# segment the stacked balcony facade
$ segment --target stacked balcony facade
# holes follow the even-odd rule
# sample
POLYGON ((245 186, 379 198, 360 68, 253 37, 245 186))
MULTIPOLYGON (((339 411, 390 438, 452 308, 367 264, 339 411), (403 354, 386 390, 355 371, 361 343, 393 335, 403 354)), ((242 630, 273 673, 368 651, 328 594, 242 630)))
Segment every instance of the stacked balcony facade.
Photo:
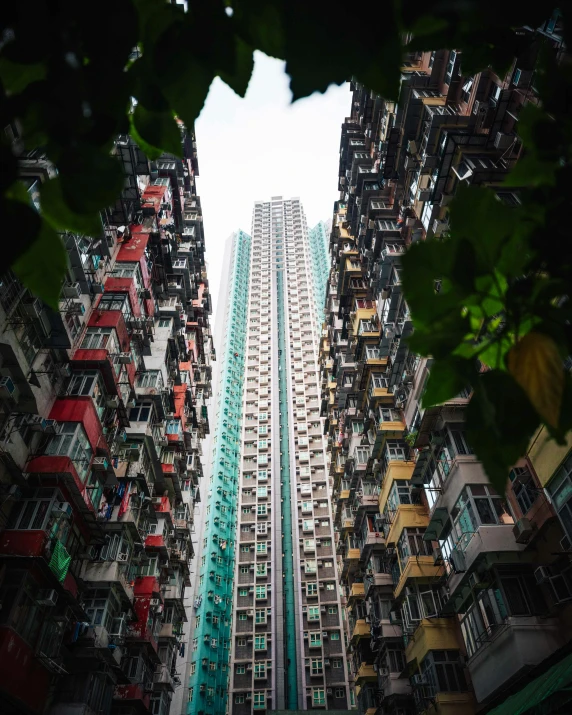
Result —
POLYGON ((448 230, 448 204, 461 183, 492 186, 501 202, 519 203, 518 191, 508 191, 501 183, 519 156, 518 109, 535 99, 531 66, 517 61, 505 79, 487 71, 471 77, 461 74, 461 56, 452 50, 410 55, 403 66, 400 98, 394 104, 353 83, 351 116, 342 124, 339 178, 340 199, 335 204, 330 242, 331 267, 324 328, 320 345, 322 412, 327 421, 329 471, 333 481, 338 579, 344 593, 350 684, 359 711, 368 715, 407 715, 488 712, 568 652, 570 639, 569 520, 569 448, 558 447, 541 432, 511 472, 505 497, 494 492, 465 435, 465 411, 471 396, 467 390, 440 407, 422 409, 421 396, 432 362, 409 351, 405 338, 413 332, 409 310, 400 288, 401 257, 412 242, 440 237, 448 230))
POLYGON ((244 379, 248 284, 251 244, 251 237, 240 231, 231 236, 228 242, 217 316, 217 363, 214 436, 211 462, 207 469, 208 479, 199 534, 200 542, 200 555, 197 566, 198 579, 195 585, 192 607, 189 611, 191 621, 190 650, 188 654, 188 695, 185 707, 188 714, 225 713, 228 696, 231 650, 230 646, 235 584, 234 577, 237 547, 238 493, 239 489, 243 385, 244 379))
MULTIPOLYGON (((100 236, 64 235, 70 261, 57 312, 27 293, 11 273, 3 277, 0 292, 2 396, 0 450, 0 600, 0 693, 8 712, 167 715, 174 692, 182 683, 177 661, 183 652, 184 594, 190 582, 195 505, 200 499, 201 441, 209 431, 207 405, 214 352, 209 327, 210 300, 205 263, 200 200, 196 193, 197 160, 194 134, 180 124, 183 159, 166 155, 151 163, 129 137, 118 137, 113 152, 125 171, 125 187, 116 205, 103 212, 100 236)), ((53 173, 49 163, 21 157, 21 173, 33 199, 39 185, 53 173)))

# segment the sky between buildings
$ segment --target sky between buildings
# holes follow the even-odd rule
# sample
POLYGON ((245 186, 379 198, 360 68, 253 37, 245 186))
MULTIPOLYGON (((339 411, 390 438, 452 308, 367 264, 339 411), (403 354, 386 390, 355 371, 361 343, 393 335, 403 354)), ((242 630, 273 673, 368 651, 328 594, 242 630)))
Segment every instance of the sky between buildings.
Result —
POLYGON ((334 201, 338 198, 337 181, 341 122, 350 114, 351 96, 348 85, 330 87, 324 95, 316 94, 292 104, 288 77, 284 70, 284 63, 256 51, 254 72, 245 98, 241 99, 218 78, 214 82, 196 126, 199 169, 197 188, 202 204, 210 289, 213 300, 213 320, 215 315, 225 241, 232 231, 241 228, 250 234, 253 204, 255 200, 267 200, 272 196, 299 196, 302 201, 310 229, 319 221, 331 218, 334 201))

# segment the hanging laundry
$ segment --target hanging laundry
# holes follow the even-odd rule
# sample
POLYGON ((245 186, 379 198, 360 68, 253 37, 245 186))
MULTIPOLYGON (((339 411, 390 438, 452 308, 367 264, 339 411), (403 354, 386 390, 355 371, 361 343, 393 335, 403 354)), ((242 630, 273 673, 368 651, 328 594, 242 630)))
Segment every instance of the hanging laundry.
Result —
POLYGON ((126 512, 129 507, 129 503, 132 484, 130 480, 125 488, 125 489, 118 513, 118 517, 120 517, 126 512))

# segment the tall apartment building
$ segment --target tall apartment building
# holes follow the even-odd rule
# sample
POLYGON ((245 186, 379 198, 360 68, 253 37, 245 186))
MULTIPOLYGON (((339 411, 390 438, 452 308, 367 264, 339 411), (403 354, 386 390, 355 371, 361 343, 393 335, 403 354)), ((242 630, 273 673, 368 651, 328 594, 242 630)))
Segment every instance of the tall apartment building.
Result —
MULTIPOLYGON (((182 685, 176 667, 178 654, 183 652, 184 592, 190 584, 194 506, 199 499, 198 480, 202 475, 200 442, 209 430, 207 407, 213 349, 209 326, 210 305, 200 201, 195 189, 198 166, 194 133, 180 125, 183 159, 165 155, 151 163, 128 136, 118 137, 113 151, 125 172, 125 187, 116 204, 103 212, 100 236, 64 235, 70 261, 57 312, 27 292, 13 274, 3 275, 0 284, 0 695, 2 711, 11 715, 77 714, 124 715, 167 715, 174 690, 182 685)), ((28 185, 32 203, 40 184, 54 173, 47 159, 19 157, 22 180, 28 185)))
MULTIPOLYGON (((410 55, 403 66, 400 100, 392 103, 353 83, 350 115, 342 126, 339 175, 340 198, 335 207, 330 243, 332 264, 327 299, 327 321, 320 348, 322 375, 322 415, 328 418, 330 470, 333 478, 337 560, 347 614, 348 660, 359 711, 368 715, 454 715, 556 712, 570 706, 572 573, 570 563, 571 447, 558 447, 541 430, 510 474, 506 496, 496 495, 465 436, 464 419, 470 394, 466 391, 443 405, 423 410, 420 400, 432 361, 411 353, 404 338, 413 330, 409 310, 400 288, 400 259, 410 243, 445 234, 448 226, 448 204, 461 182, 491 186, 501 202, 518 203, 519 194, 502 186, 503 177, 519 157, 518 109, 534 98, 531 58, 516 61, 505 79, 487 71, 471 77, 461 74, 461 56, 452 50, 410 55)), ((556 20, 540 30, 558 52, 560 45, 556 20)))
POLYGON ((239 231, 227 243, 223 284, 217 320, 220 337, 217 349, 220 362, 215 414, 216 430, 201 539, 203 552, 198 568, 198 587, 193 602, 188 712, 244 714, 284 708, 346 709, 348 694, 342 618, 333 550, 333 524, 320 406, 317 355, 321 327, 314 298, 328 272, 316 272, 315 265, 326 260, 323 241, 310 241, 300 200, 278 197, 254 205, 251 237, 239 231))

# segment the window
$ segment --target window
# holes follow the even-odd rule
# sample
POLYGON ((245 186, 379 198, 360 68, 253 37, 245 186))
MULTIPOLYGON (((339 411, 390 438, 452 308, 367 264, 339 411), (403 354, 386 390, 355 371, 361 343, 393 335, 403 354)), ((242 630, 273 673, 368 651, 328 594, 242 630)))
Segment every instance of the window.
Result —
POLYGON ((257 497, 260 498, 267 498, 268 493, 267 492, 267 487, 265 486, 260 486, 258 487, 257 488, 257 497))
POLYGON ((321 636, 321 632, 317 631, 319 632, 310 632, 309 635, 309 641, 310 647, 320 647, 322 643, 321 636))
POLYGON ((109 352, 118 353, 117 342, 115 335, 115 331, 111 328, 91 328, 90 326, 87 330, 81 345, 81 349, 89 349, 93 350, 98 349, 103 349, 107 348, 109 352))
POLYGON ((340 698, 344 698, 345 696, 345 690, 342 688, 336 688, 334 691, 334 697, 338 699, 340 698))
POLYGON ((239 591, 238 595, 243 597, 248 596, 249 592, 248 588, 240 588, 239 591))
POLYGON ((267 589, 266 585, 257 585, 255 590, 256 598, 257 599, 262 600, 267 598, 267 589))
POLYGON ((266 649, 266 636, 262 635, 258 635, 256 636, 255 637, 254 646, 254 650, 257 651, 265 651, 266 649))
POLYGON ((162 374, 160 370, 148 370, 138 375, 136 383, 136 387, 145 388, 154 388, 154 387, 159 389, 163 387, 163 379, 162 374))
POLYGON ((131 408, 129 415, 129 422, 148 422, 151 418, 153 408, 153 404, 149 402, 147 403, 137 401, 135 407, 131 408))
POLYGON ((454 545, 461 550, 465 549, 474 534, 481 525, 498 525, 515 523, 505 500, 494 492, 490 486, 484 485, 473 485, 465 487, 451 513, 453 524, 452 534, 458 543, 454 545))
POLYGON ((306 592, 307 596, 317 596, 318 594, 318 587, 317 583, 310 582, 306 582, 306 592))
POLYGON ((523 515, 527 513, 534 503, 540 492, 535 486, 530 470, 526 467, 518 467, 512 469, 509 476, 512 483, 513 492, 523 515))
POLYGON ((325 691, 323 688, 313 688, 312 693, 312 699, 313 705, 317 706, 321 706, 326 704, 325 691))
POLYGON ((397 546, 399 563, 401 571, 405 569, 408 559, 413 556, 430 556, 432 553, 431 543, 423 540, 425 529, 419 528, 404 528, 399 539, 397 546))
POLYGON ((439 692, 459 692, 466 691, 467 687, 458 651, 435 650, 428 653, 421 663, 420 669, 426 680, 429 687, 426 689, 430 692, 425 692, 423 696, 433 698, 439 692))
POLYGON ((258 624, 263 624, 267 622, 267 610, 265 609, 256 609, 255 618, 255 623, 258 624))
POLYGON ((332 641, 335 640, 340 640, 340 635, 339 631, 331 631, 330 634, 330 638, 332 641))
POLYGON ((266 516, 267 514, 267 505, 265 504, 258 504, 257 507, 257 515, 260 516, 266 516))
POLYGON ((257 554, 267 554, 267 544, 264 542, 260 543, 256 543, 256 550, 257 554))
POLYGON ((196 673, 196 661, 194 661, 191 663, 190 670, 190 674, 193 675, 196 673))
POLYGON ((244 553, 248 553, 250 552, 250 548, 247 544, 247 546, 241 546, 241 552, 244 553))
POLYGON ((334 615, 337 614, 337 607, 335 606, 331 607, 328 607, 328 614, 334 615))
POLYGON ((254 677, 257 678, 265 678, 266 676, 266 663, 262 662, 255 662, 254 667, 254 677))
POLYGON ((238 638, 237 641, 237 647, 243 647, 247 645, 247 643, 246 638, 238 638))
POLYGON ((240 573, 242 574, 246 574, 249 573, 249 567, 247 566, 242 566, 240 569, 240 573))
POLYGON ((237 675, 241 675, 245 674, 246 670, 245 666, 237 666, 236 669, 236 673, 237 675))
POLYGON ((319 621, 320 619, 320 607, 318 606, 310 606, 309 608, 308 606, 307 617, 308 621, 319 621))
POLYGON ((547 488, 564 529, 569 539, 572 539, 572 454, 570 454, 556 473, 548 485, 547 488))
POLYGON ((326 590, 335 590, 335 585, 332 583, 326 583, 326 590))
POLYGON ((52 436, 45 450, 45 455, 56 455, 69 456, 73 463, 82 482, 85 482, 88 472, 89 465, 92 457, 92 450, 83 427, 80 423, 74 422, 63 422, 58 425, 56 434, 52 436))
POLYGON ((311 675, 316 676, 323 674, 323 662, 321 658, 311 658, 311 675))
POLYGON ((246 621, 247 619, 247 614, 244 612, 240 612, 238 616, 238 620, 241 621, 246 621))
POLYGON ((266 698, 265 692, 254 692, 253 709, 265 709, 266 705, 265 704, 265 696, 266 698))
POLYGON ((235 696, 235 701, 234 699, 235 704, 243 704, 245 701, 245 697, 243 694, 239 694, 235 696))

